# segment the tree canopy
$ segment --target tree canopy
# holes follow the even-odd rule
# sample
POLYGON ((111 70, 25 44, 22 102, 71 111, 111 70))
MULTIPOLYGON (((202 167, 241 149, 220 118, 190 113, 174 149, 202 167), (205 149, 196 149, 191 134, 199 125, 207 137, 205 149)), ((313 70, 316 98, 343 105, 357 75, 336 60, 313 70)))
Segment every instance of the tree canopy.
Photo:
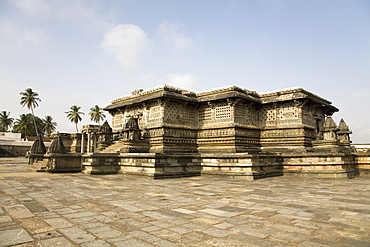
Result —
POLYGON ((29 136, 35 136, 39 133, 43 133, 43 121, 38 117, 33 117, 33 115, 29 113, 27 114, 21 114, 18 119, 16 119, 13 129, 13 132, 18 133, 22 133, 22 137, 29 136), (33 121, 36 122, 36 125, 33 124, 33 121), (37 126, 38 130, 35 129, 35 126, 37 126))
POLYGON ((43 131, 45 132, 46 136, 50 137, 51 133, 56 130, 57 123, 55 122, 53 122, 53 118, 51 116, 47 115, 43 120, 42 118, 43 122, 43 131))
POLYGON ((9 117, 10 113, 11 112, 7 113, 6 111, 1 111, 0 114, 0 130, 3 131, 7 132, 13 125, 13 123, 14 119, 9 117))
POLYGON ((21 99, 20 103, 23 107, 26 106, 29 110, 30 108, 33 116, 33 120, 35 127, 36 135, 38 135, 38 133, 35 116, 34 112, 34 108, 38 106, 38 102, 41 102, 41 99, 37 97, 40 95, 38 93, 33 91, 31 88, 27 88, 25 91, 20 93, 21 97, 21 99))
POLYGON ((103 109, 101 108, 97 105, 94 106, 94 107, 90 109, 90 114, 89 112, 90 118, 91 120, 97 123, 99 123, 100 126, 100 121, 104 120, 105 116, 103 112, 103 109))
POLYGON ((83 112, 80 112, 81 107, 79 107, 75 105, 71 106, 69 111, 65 112, 67 114, 67 118, 72 122, 75 123, 76 127, 76 131, 78 132, 78 127, 77 125, 82 119, 81 115, 85 115, 84 114, 83 112))

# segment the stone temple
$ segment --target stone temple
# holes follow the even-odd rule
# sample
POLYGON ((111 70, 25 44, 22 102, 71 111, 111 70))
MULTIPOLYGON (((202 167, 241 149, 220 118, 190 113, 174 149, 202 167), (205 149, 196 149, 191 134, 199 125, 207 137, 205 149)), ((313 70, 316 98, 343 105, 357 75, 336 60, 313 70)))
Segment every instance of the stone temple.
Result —
POLYGON ((93 174, 109 174, 116 173, 146 175, 156 178, 207 175, 235 177, 243 177, 249 179, 286 175, 326 177, 351 177, 368 173, 370 166, 370 154, 357 153, 350 140, 351 131, 343 120, 337 125, 331 117, 338 109, 329 101, 302 88, 294 88, 260 94, 237 86, 230 86, 197 93, 166 85, 146 90, 135 90, 131 94, 114 100, 104 109, 112 115, 111 126, 106 121, 102 126, 94 125, 86 125, 80 134, 58 134, 53 141, 63 142, 66 150, 62 152, 50 150, 42 156, 49 172, 78 171, 93 174))

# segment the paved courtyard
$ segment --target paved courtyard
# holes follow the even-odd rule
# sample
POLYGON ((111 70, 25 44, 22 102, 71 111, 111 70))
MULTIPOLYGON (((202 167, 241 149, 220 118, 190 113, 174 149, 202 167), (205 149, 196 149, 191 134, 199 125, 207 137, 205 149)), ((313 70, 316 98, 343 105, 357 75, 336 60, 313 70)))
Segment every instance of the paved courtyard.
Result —
POLYGON ((73 174, 58 174, 40 173, 27 169, 27 160, 23 158, 0 158, 0 246, 178 246, 370 246, 370 177, 360 177, 353 179, 315 179, 280 177, 251 181, 245 180, 214 177, 200 177, 154 180, 146 177, 119 175, 106 175, 94 176, 77 173, 73 174))

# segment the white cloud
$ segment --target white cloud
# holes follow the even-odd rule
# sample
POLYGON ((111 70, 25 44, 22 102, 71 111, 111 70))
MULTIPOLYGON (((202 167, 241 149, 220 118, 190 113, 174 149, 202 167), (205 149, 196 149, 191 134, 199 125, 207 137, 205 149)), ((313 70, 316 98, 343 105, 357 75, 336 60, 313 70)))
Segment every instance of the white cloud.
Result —
POLYGON ((102 47, 105 52, 115 57, 119 62, 125 69, 130 69, 134 68, 138 65, 139 61, 140 54, 147 49, 149 41, 145 32, 138 26, 131 24, 119 24, 105 33, 103 38, 102 47))
POLYGON ((43 44, 46 38, 46 36, 44 32, 41 28, 34 27, 30 28, 20 27, 14 23, 10 21, 6 20, 0 20, 0 30, 2 30, 2 32, 0 32, 0 37, 4 40, 10 41, 11 43, 19 45, 25 45, 29 44, 34 45, 39 45, 43 44))
POLYGON ((172 23, 164 22, 160 24, 159 28, 159 32, 161 36, 162 39, 173 48, 179 50, 183 50, 190 46, 193 42, 191 38, 187 37, 184 32, 185 31, 179 31, 180 24, 176 23, 172 23))
POLYGON ((98 1, 94 1, 90 0, 86 1, 82 0, 81 1, 69 0, 55 0, 51 1, 47 0, 11 0, 15 5, 25 13, 31 16, 41 18, 54 18, 62 20, 78 20, 82 22, 79 24, 84 24, 88 26, 101 27, 105 28, 110 24, 105 19, 100 13, 103 8, 102 2, 98 1))
POLYGON ((17 6, 24 12, 31 15, 45 15, 45 14, 49 15, 51 12, 50 5, 43 0, 12 0, 13 3, 17 6))
POLYGON ((182 88, 184 89, 193 90, 193 88, 197 80, 195 76, 191 74, 179 74, 175 73, 173 74, 168 74, 167 76, 168 84, 173 86, 182 88))

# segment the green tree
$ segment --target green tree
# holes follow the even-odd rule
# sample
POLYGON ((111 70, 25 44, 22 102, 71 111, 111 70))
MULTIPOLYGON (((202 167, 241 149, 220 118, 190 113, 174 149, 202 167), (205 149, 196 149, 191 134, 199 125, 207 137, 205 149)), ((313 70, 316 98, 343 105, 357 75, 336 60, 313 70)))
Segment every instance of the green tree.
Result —
POLYGON ((95 122, 100 124, 100 121, 104 120, 105 116, 103 112, 103 109, 101 108, 97 105, 94 106, 96 107, 91 108, 90 111, 89 116, 90 114, 90 119, 95 122))
POLYGON ((53 122, 53 118, 51 116, 47 115, 43 120, 43 130, 46 134, 46 136, 50 137, 51 133, 56 130, 57 123, 55 122, 53 122))
POLYGON ((70 111, 64 112, 67 114, 67 118, 72 122, 75 123, 76 127, 76 131, 78 132, 78 128, 77 125, 82 119, 83 118, 79 115, 83 115, 85 113, 78 111, 82 108, 75 105, 74 105, 70 107, 70 111))
POLYGON ((39 102, 42 100, 38 98, 39 94, 38 93, 33 91, 31 88, 28 88, 24 91, 26 92, 20 92, 21 97, 22 95, 20 104, 24 107, 25 105, 29 110, 30 108, 33 116, 33 121, 35 126, 36 134, 38 137, 38 132, 37 128, 36 121, 34 113, 34 108, 38 106, 38 102, 39 102))
POLYGON ((36 136, 36 133, 42 133, 43 131, 43 121, 38 117, 33 117, 33 115, 29 113, 27 114, 21 114, 18 119, 16 119, 13 129, 13 132, 18 133, 22 133, 23 138, 24 137, 28 135, 31 136, 36 136), (35 121, 38 129, 36 131, 34 123, 35 121))
POLYGON ((32 115, 30 114, 21 114, 19 117, 19 119, 16 119, 13 131, 17 133, 22 133, 23 137, 24 137, 30 133, 32 128, 32 115))
POLYGON ((13 123, 14 119, 9 117, 10 113, 11 112, 7 113, 6 111, 1 111, 0 116, 0 125, 1 129, 2 129, 6 132, 8 132, 9 128, 13 126, 13 123))

